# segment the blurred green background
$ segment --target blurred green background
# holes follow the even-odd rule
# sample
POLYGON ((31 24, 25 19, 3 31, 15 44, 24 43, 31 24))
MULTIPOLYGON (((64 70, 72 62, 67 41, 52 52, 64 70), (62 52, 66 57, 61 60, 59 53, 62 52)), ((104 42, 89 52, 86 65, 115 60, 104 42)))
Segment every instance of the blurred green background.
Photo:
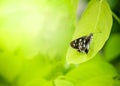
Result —
MULTIPOLYGON (((66 55, 68 47, 75 29, 76 22, 80 19, 82 13, 85 9, 89 0, 79 0, 81 1, 75 0, 35 0, 0 0, 0 86, 120 86, 120 22, 113 16, 113 23, 111 32, 110 36, 108 40, 100 52, 92 59, 86 62, 77 65, 71 64, 67 64, 66 59, 66 55)), ((116 16, 120 18, 120 0, 108 0, 109 5, 116 16)))

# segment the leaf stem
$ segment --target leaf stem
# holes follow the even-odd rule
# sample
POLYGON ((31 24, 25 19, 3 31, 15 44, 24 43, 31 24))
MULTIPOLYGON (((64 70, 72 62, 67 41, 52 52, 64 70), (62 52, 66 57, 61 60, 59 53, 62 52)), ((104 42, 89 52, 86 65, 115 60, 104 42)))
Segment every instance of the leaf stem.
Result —
POLYGON ((120 24, 120 19, 112 10, 112 14, 115 19, 116 19, 119 24, 120 24))

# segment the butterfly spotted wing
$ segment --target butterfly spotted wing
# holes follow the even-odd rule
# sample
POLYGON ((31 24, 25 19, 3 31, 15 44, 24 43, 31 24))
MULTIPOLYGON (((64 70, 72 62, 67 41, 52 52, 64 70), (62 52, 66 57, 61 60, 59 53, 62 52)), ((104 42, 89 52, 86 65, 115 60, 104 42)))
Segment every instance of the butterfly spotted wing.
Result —
POLYGON ((92 32, 89 36, 85 36, 78 38, 74 40, 70 43, 71 47, 79 51, 79 52, 83 52, 87 54, 89 51, 89 46, 93 36, 92 32))

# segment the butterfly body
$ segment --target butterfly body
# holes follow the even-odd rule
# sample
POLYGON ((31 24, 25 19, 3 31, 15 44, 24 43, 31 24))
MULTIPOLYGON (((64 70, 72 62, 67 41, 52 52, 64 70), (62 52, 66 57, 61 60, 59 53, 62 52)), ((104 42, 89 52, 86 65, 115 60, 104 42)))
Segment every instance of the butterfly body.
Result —
POLYGON ((72 48, 77 49, 77 51, 82 52, 87 54, 89 51, 89 46, 93 36, 92 32, 89 36, 84 36, 76 39, 71 42, 70 44, 72 48))

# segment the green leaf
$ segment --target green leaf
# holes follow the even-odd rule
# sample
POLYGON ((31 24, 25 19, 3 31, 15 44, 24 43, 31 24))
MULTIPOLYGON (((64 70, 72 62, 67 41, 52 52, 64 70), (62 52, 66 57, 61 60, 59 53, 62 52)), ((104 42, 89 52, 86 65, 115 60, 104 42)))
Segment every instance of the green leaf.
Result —
POLYGON ((98 76, 100 77, 95 77, 88 80, 87 80, 83 83, 78 82, 76 86, 116 86, 112 84, 114 84, 114 80, 109 76, 98 76))
POLYGON ((106 1, 107 0, 91 0, 91 1, 88 6, 81 18, 79 23, 78 24, 77 28, 73 36, 73 39, 71 40, 75 40, 75 39, 80 37, 90 35, 88 34, 93 33, 93 37, 92 41, 90 45, 89 53, 88 54, 76 52, 78 51, 74 49, 70 47, 69 47, 66 58, 68 63, 72 63, 76 64, 84 62, 94 57, 103 46, 108 38, 109 38, 110 30, 111 32, 112 20, 112 14, 108 4, 106 1))
POLYGON ((120 45, 119 47, 120 43, 120 35, 118 34, 112 34, 106 45, 104 49, 105 54, 105 58, 107 61, 111 61, 115 59, 116 57, 120 55, 120 45))
POLYGON ((0 53, 0 75, 4 78, 6 82, 12 83, 17 77, 20 73, 22 68, 23 60, 23 58, 19 56, 15 56, 10 54, 11 53, 0 53))
POLYGON ((117 71, 120 75, 120 57, 117 58, 111 61, 112 65, 116 68, 117 71))
POLYGON ((60 76, 54 80, 54 85, 57 86, 75 86, 73 83, 67 80, 66 80, 64 76, 60 76))
POLYGON ((48 81, 40 78, 36 78, 30 81, 24 85, 20 85, 23 86, 53 86, 53 85, 52 81, 48 81))
MULTIPOLYGON (((68 80, 74 82, 76 84, 80 84, 77 86, 82 86, 82 84, 84 84, 88 82, 90 83, 91 79, 92 81, 91 83, 97 82, 98 79, 98 83, 100 80, 100 83, 108 81, 107 82, 108 84, 109 80, 110 82, 112 78, 117 75, 115 68, 111 65, 109 63, 105 62, 101 59, 100 60, 101 56, 97 55, 99 56, 97 56, 93 59, 84 63, 80 64, 79 66, 67 73, 68 80), (102 78, 106 78, 106 80, 104 80, 106 81, 102 80, 102 78)), ((90 86, 92 86, 91 84, 90 86)))
POLYGON ((115 80, 114 85, 112 86, 120 86, 120 80, 115 80))
POLYGON ((120 60, 118 60, 119 62, 116 62, 114 65, 118 73, 120 74, 120 64, 120 60))
POLYGON ((10 86, 12 84, 10 83, 6 80, 5 79, 5 78, 0 75, 0 86, 10 86))
POLYGON ((46 78, 46 77, 52 69, 53 67, 52 66, 46 58, 39 55, 37 55, 39 56, 32 59, 26 59, 24 62, 22 70, 20 76, 18 77, 18 81, 17 82, 19 86, 23 86, 33 80, 39 77, 39 78, 44 79, 42 78, 46 78))
POLYGON ((71 82, 64 80, 55 80, 55 86, 74 86, 71 82))
POLYGON ((8 86, 10 85, 2 84, 0 82, 0 86, 8 86))

